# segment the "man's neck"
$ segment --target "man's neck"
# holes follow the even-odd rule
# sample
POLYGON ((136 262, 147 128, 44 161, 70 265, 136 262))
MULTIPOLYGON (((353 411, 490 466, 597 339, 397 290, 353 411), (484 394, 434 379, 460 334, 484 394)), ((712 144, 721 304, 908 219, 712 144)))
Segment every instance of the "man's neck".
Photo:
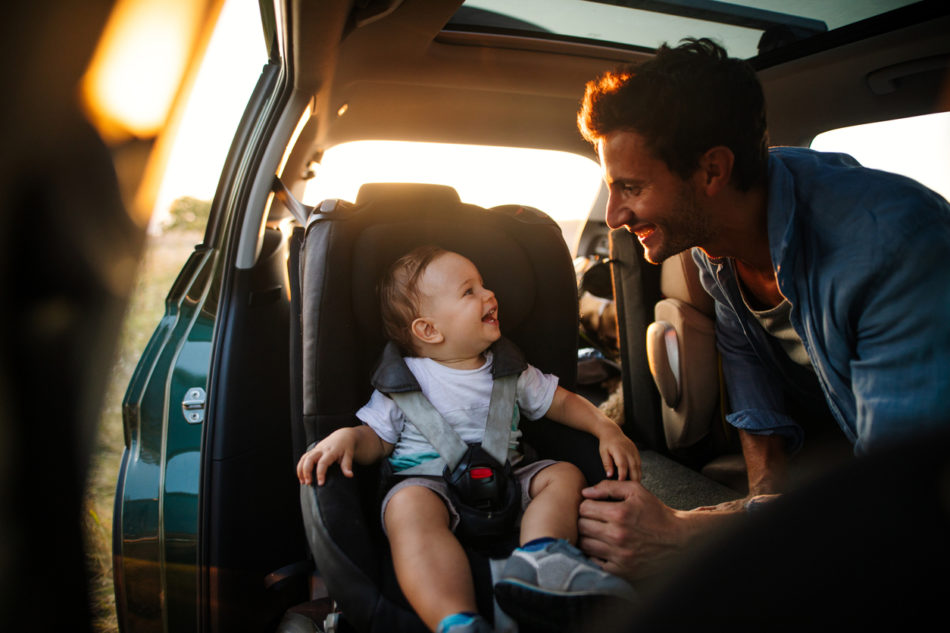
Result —
POLYGON ((712 202, 708 211, 717 222, 712 243, 699 245, 710 257, 721 258, 731 258, 742 262, 748 268, 764 272, 771 271, 772 267, 768 236, 767 205, 767 191, 762 187, 745 192, 729 188, 712 202))
POLYGON ((768 230, 767 203, 767 190, 763 187, 744 192, 732 190, 722 198, 714 211, 721 220, 718 243, 705 250, 710 256, 730 258, 734 260, 740 282, 755 301, 759 310, 777 306, 784 298, 779 290, 771 258, 768 230))

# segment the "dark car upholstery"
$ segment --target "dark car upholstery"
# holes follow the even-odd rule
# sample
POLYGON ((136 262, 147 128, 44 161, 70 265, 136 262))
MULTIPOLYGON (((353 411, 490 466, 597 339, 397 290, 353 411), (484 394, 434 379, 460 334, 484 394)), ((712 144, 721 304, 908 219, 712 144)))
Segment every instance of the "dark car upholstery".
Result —
MULTIPOLYGON (((395 259, 418 245, 433 243, 471 258, 498 299, 502 333, 517 343, 529 361, 543 371, 558 375, 561 385, 573 389, 577 370, 577 292, 571 257, 556 224, 539 210, 515 205, 487 209, 462 203, 452 188, 431 185, 375 184, 362 187, 355 204, 341 203, 309 221, 300 254, 300 281, 302 402, 296 459, 304 448, 342 426, 360 423, 353 415, 371 394, 370 378, 384 344, 376 290, 377 279, 395 259)), ((347 620, 359 630, 425 630, 397 588, 378 516, 379 480, 377 467, 357 469, 355 479, 345 479, 335 467, 324 487, 303 486, 301 496, 306 531, 317 566, 347 620)), ((590 481, 599 481, 604 475, 593 438, 542 420, 524 423, 525 439, 542 456, 576 462, 590 481)), ((486 586, 487 561, 471 553, 477 585, 486 586)), ((490 612, 490 592, 479 593, 480 610, 490 612)))

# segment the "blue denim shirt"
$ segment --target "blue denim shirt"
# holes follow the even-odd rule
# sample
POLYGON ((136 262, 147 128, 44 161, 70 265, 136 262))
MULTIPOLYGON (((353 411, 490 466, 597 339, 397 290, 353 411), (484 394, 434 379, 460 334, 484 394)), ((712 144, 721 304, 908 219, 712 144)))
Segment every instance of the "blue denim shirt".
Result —
MULTIPOLYGON (((909 178, 861 167, 852 157, 797 148, 773 148, 769 158, 768 233, 771 256, 780 290, 792 305, 790 320, 804 345, 829 408, 858 454, 906 435, 950 425, 950 269, 950 206, 942 197, 909 178)), ((787 413, 786 396, 808 398, 810 371, 794 364, 748 311, 740 295, 733 260, 711 258, 694 248, 703 285, 716 301, 717 343, 723 358, 724 375, 732 411, 726 418, 732 425, 755 433, 784 435, 795 451, 803 438, 800 426, 787 413)))

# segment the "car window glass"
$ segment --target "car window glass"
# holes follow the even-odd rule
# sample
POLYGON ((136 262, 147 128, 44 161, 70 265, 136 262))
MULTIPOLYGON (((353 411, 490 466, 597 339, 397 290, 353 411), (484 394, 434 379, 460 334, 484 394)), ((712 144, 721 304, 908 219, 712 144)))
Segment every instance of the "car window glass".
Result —
POLYGON ((819 135, 812 141, 811 148, 822 151, 844 152, 851 155, 865 166, 911 177, 950 199, 950 112, 880 122, 832 130, 819 135))
POLYGON ((309 183, 304 196, 304 203, 316 204, 325 199, 335 198, 354 201, 361 184, 368 182, 409 182, 442 184, 454 187, 464 202, 486 207, 504 204, 520 204, 537 208, 548 214, 560 225, 567 244, 572 248, 597 199, 601 178, 599 165, 589 158, 566 152, 522 148, 383 141, 360 141, 339 145, 326 151, 320 164, 314 167, 315 178, 309 183))
POLYGON ((912 4, 915 0, 853 0, 834 2, 823 0, 699 0, 695 1, 657 0, 632 2, 625 0, 466 0, 446 26, 446 30, 493 32, 512 32, 539 38, 566 38, 629 46, 651 50, 665 42, 674 43, 685 37, 712 37, 724 45, 731 55, 746 58, 843 27, 912 4))

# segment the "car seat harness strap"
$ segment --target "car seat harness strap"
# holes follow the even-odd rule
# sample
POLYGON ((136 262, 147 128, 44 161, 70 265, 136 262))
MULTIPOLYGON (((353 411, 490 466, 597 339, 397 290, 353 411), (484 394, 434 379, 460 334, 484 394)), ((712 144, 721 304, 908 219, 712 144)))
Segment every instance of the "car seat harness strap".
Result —
MULTIPOLYGON (((401 475, 440 474, 444 468, 455 471, 469 447, 420 391, 388 394, 404 414, 442 457, 437 470, 427 462, 400 472, 401 475)), ((506 463, 517 387, 517 375, 494 378, 485 432, 480 445, 484 452, 501 464, 506 463)))
POLYGON ((413 379, 409 380, 402 372, 409 373, 404 361, 389 354, 389 366, 376 375, 400 376, 398 381, 386 380, 391 388, 393 382, 402 382, 401 389, 387 388, 386 392, 441 457, 401 471, 396 476, 442 476, 447 483, 450 499, 461 517, 456 532, 459 538, 476 545, 510 533, 516 525, 521 512, 521 492, 519 482, 513 475, 508 455, 519 376, 525 365, 519 350, 505 340, 496 351, 492 388, 485 431, 481 443, 466 443, 428 400, 413 379))
POLYGON ((437 475, 441 474, 445 467, 453 469, 460 463, 468 447, 455 430, 446 422, 421 391, 388 394, 405 416, 419 431, 441 456, 439 463, 434 464, 430 461, 408 469, 399 474, 414 475, 418 474, 437 475))
POLYGON ((486 427, 482 443, 466 444, 457 433, 420 391, 388 394, 410 421, 439 453, 442 460, 433 460, 398 473, 399 476, 414 475, 441 475, 447 483, 450 499, 461 517, 455 532, 459 538, 471 543, 486 542, 510 533, 517 523, 521 508, 521 490, 507 457, 517 386, 518 374, 494 378, 486 427), (443 464, 441 472, 432 470, 443 464))

